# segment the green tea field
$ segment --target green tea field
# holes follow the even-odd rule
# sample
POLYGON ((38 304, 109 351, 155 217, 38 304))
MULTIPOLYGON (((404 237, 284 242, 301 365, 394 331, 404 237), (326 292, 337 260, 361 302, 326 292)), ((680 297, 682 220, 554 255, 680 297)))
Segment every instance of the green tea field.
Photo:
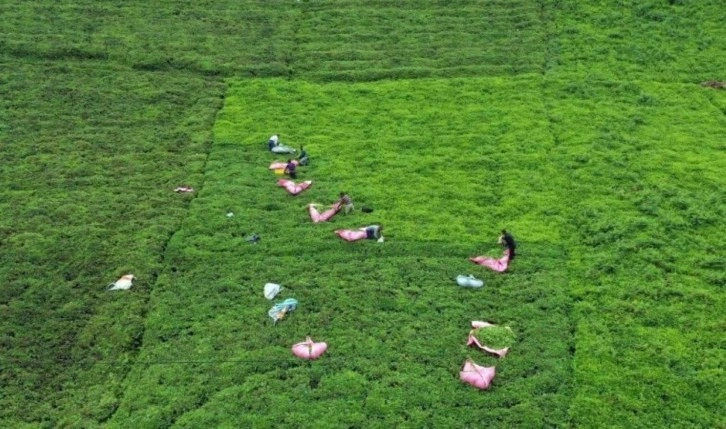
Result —
POLYGON ((570 2, 556 0, 366 1, 337 0, 153 2, 10 0, 0 5, 0 336, 0 427, 17 428, 416 428, 427 427, 726 428, 726 201, 726 11, 717 0, 617 0, 570 2), (297 181, 312 181, 310 188, 293 197, 280 187, 269 163, 289 158, 267 151, 267 139, 276 132, 287 145, 304 146, 312 162, 299 168, 297 181), (474 319, 512 328, 514 342, 502 359, 466 345, 474 319), (503 274, 472 263, 470 256, 503 254, 497 238, 505 228, 517 239, 517 256, 503 274), (357 209, 320 224, 311 222, 308 204, 331 205, 342 191, 351 195, 357 209), (497 370, 489 389, 480 391, 459 381, 459 373, 466 359, 497 370), (345 242, 334 231, 383 224, 385 241, 345 242), (289 348, 307 337, 329 344, 325 354, 312 362, 295 358, 289 348), (275 324, 268 315, 270 306, 291 297, 299 306, 275 324), (106 286, 130 272, 137 278, 130 290, 108 291, 106 286), (455 277, 470 273, 485 282, 481 289, 458 287, 455 277), (272 282, 285 287, 272 302, 263 296, 263 285, 272 282), (262 238, 256 245, 247 240, 254 232, 262 238))

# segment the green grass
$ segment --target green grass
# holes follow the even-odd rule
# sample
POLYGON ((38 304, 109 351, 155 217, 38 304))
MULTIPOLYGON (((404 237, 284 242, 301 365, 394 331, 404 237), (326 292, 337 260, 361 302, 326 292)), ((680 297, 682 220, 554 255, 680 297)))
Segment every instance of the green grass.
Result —
POLYGON ((580 245, 571 263, 580 272, 571 282, 575 301, 575 316, 579 321, 575 374, 579 388, 571 409, 577 422, 593 426, 607 416, 637 426, 641 420, 657 426, 720 426, 723 389, 723 343, 719 335, 724 317, 719 316, 723 301, 723 241, 718 233, 723 227, 722 174, 726 163, 723 155, 724 117, 710 102, 711 93, 698 85, 629 84, 624 86, 610 84, 590 89, 593 99, 610 93, 610 100, 553 102, 554 135, 570 136, 555 157, 560 160, 570 159, 571 186, 578 199, 579 210, 570 214, 571 235, 580 245), (622 88, 618 97, 612 96, 612 88, 622 88), (571 130, 580 129, 579 137, 571 136, 571 130))
POLYGON ((53 409, 76 409, 90 419, 104 419, 120 396, 124 376, 141 346, 150 292, 163 268, 164 248, 184 217, 190 197, 172 193, 181 182, 199 183, 203 174, 210 134, 208 128, 220 103, 224 85, 195 76, 160 75, 78 65, 34 66, 20 63, 2 75, 6 92, 1 175, 5 185, 0 198, 2 245, 0 260, 2 327, 2 418, 14 422, 46 419, 55 423, 59 417, 53 409), (105 286, 129 271, 139 278, 133 293, 125 296, 105 292, 105 286))
POLYGON ((464 75, 507 75, 541 70, 544 58, 542 10, 532 1, 505 3, 498 1, 459 1, 456 8, 446 2, 426 1, 401 3, 396 1, 337 2, 249 1, 196 2, 182 5, 177 2, 100 2, 83 0, 56 2, 10 2, 0 8, 3 15, 2 33, 14 35, 1 41, 9 54, 49 60, 84 59, 128 65, 136 69, 166 71, 183 69, 214 76, 281 77, 303 77, 328 80, 370 80, 385 78, 464 75))
POLYGON ((726 49, 721 41, 726 37, 726 30, 722 24, 722 4, 716 1, 694 2, 686 0, 666 0, 662 1, 611 1, 588 4, 584 2, 554 2, 562 9, 558 16, 551 49, 557 55, 551 60, 557 64, 557 71, 572 71, 576 76, 603 79, 613 79, 624 83, 631 80, 652 81, 667 83, 695 83, 712 79, 722 79, 723 59, 726 54, 726 49))
MULTIPOLYGON (((499 127, 508 129, 492 136, 523 133, 536 129, 538 107, 511 103, 527 80, 515 83, 484 80, 440 80, 351 85, 322 85, 259 81, 233 84, 218 120, 203 193, 194 201, 185 224, 169 245, 167 262, 179 270, 161 278, 152 298, 158 307, 149 314, 142 361, 149 361, 131 376, 129 400, 122 403, 113 421, 159 426, 171 420, 190 427, 215 426, 231 395, 245 402, 246 412, 229 417, 235 426, 279 423, 293 426, 313 415, 323 419, 320 425, 335 427, 356 424, 420 426, 428 423, 472 425, 484 418, 504 426, 566 421, 569 389, 571 334, 566 279, 555 267, 566 261, 566 249, 555 245, 558 230, 531 223, 534 213, 521 214, 517 201, 531 185, 520 183, 516 192, 497 195, 498 207, 484 205, 469 196, 508 174, 515 174, 534 153, 502 145, 496 153, 471 137, 499 127), (482 363, 496 363, 491 357, 465 346, 470 321, 483 318, 511 323, 523 337, 504 363, 498 364, 497 393, 484 396, 461 385, 455 375, 468 356, 482 363), (269 130, 297 130, 282 139, 306 144, 313 161, 300 176, 314 180, 311 190, 292 198, 275 185, 275 175, 266 168, 273 158, 264 148, 265 134, 249 134, 249 129, 269 130), (511 275, 493 276, 466 260, 481 251, 500 252, 495 239, 499 228, 508 225, 533 232, 521 245, 528 257, 511 275), (359 204, 375 207, 374 213, 338 216, 329 224, 311 224, 305 209, 307 202, 333 202, 339 189, 347 189, 359 204), (271 280, 289 288, 282 296, 298 298, 301 307, 274 327, 265 313, 271 304, 261 296, 262 285, 271 280), (345 243, 332 234, 335 228, 356 227, 375 222, 385 224, 387 243, 345 243), (309 364, 293 360, 288 347, 308 335, 328 342, 331 348, 321 361, 309 364), (474 92, 488 90, 499 94, 487 110, 511 111, 519 121, 505 128, 506 119, 487 118, 474 92), (487 286, 481 294, 457 287, 453 278, 464 271, 486 276, 487 286), (469 158, 493 157, 491 168, 473 168, 469 158), (256 247, 243 242, 243 234, 258 231, 263 241, 256 247), (287 404, 288 413, 266 414, 269 404, 287 404), (164 393, 177 399, 169 404, 155 389, 161 379, 164 393), (379 115, 355 115, 374 103, 379 115), (496 169, 497 159, 510 158, 509 168, 496 169), (458 122, 439 111, 456 110, 458 122), (247 101, 265 98, 266 109, 247 101), (240 214, 231 220, 224 216, 227 209, 240 214), (520 391, 538 392, 538 396, 522 397, 520 391), (308 113, 305 117, 288 112, 294 108, 308 113), (339 132, 323 137, 324 129, 339 132), (202 319, 189 315, 191 307, 202 319)), ((532 185, 547 171, 529 170, 532 185)))
POLYGON ((513 346, 516 341, 516 335, 510 327, 506 326, 505 327, 499 326, 488 326, 490 327, 481 328, 474 330, 472 333, 480 343, 484 346, 495 349, 500 349, 513 346))
POLYGON ((724 14, 721 2, 676 0, 582 2, 540 1, 308 1, 220 2, 6 2, 0 5, 0 179, 0 409, 1 427, 228 427, 307 426, 314 421, 321 427, 474 427, 485 423, 497 427, 726 427, 724 364, 724 216, 726 92, 700 86, 701 81, 726 79, 724 14), (312 164, 300 174, 315 184, 296 198, 275 185, 264 141, 273 132, 311 152, 312 164), (498 360, 465 345, 471 319, 511 326, 518 337, 507 358, 498 360), (509 274, 497 275, 466 261, 469 256, 502 252, 494 240, 503 226, 513 231, 522 249, 509 274), (306 215, 307 202, 331 203, 342 190, 373 209, 314 226, 306 215), (273 327, 261 289, 268 280, 285 285, 281 298, 296 297, 301 307, 273 327), (479 392, 458 381, 459 366, 468 358, 498 370, 491 391, 479 392), (342 243, 332 231, 377 222, 386 226, 386 242, 342 243), (331 344, 325 356, 314 362, 295 361, 288 348, 308 335, 331 344), (128 271, 140 278, 131 292, 107 293, 104 286, 128 271), (487 282, 481 290, 459 288, 453 278, 471 272, 487 282), (195 187, 193 196, 171 192, 179 184, 195 187), (243 240, 252 231, 263 235, 256 247, 243 240))

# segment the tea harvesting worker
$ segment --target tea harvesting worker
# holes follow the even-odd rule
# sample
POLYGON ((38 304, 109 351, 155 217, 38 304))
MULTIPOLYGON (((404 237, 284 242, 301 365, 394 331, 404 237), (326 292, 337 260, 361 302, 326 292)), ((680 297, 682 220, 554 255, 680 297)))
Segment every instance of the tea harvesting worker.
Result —
POLYGON ((379 239, 383 236, 382 235, 383 226, 379 225, 371 225, 364 228, 364 229, 366 233, 366 238, 369 239, 379 239))
POLYGON ((299 164, 304 166, 309 164, 309 160, 308 155, 303 146, 300 147, 300 152, 298 158, 299 164))
POLYGON ((268 141, 268 150, 272 151, 273 148, 279 145, 279 135, 277 134, 275 134, 271 136, 268 141))
POLYGON ((276 135, 272 135, 268 141, 268 148, 271 152, 279 154, 287 153, 288 154, 292 154, 296 152, 294 148, 287 146, 281 143, 278 134, 274 134, 276 135))
POLYGON ((351 212, 354 208, 354 206, 351 197, 347 194, 343 192, 342 191, 339 195, 339 202, 344 208, 344 214, 347 214, 351 212))
POLYGON ((284 173, 288 175, 291 179, 296 179, 297 175, 296 174, 296 163, 291 159, 287 159, 287 164, 285 168, 284 173))
POLYGON ((502 245, 509 250, 509 256, 508 260, 510 261, 515 258, 515 254, 516 244, 514 238, 511 233, 503 229, 499 238, 498 242, 502 245))

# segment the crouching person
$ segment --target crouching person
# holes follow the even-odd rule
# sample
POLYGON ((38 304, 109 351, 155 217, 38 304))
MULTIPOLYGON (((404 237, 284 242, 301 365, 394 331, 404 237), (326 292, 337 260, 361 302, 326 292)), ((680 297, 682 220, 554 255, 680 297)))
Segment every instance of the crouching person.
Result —
POLYGON ((343 207, 344 214, 348 214, 354 210, 354 206, 351 197, 347 194, 343 192, 342 191, 339 195, 339 201, 338 199, 339 204, 343 207))
POLYGON ((295 179, 297 178, 296 170, 297 164, 298 163, 292 160, 293 159, 288 159, 287 164, 285 168, 284 173, 288 175, 290 178, 295 179))
POLYGON ((268 140, 268 150, 272 152, 275 147, 279 146, 279 136, 280 135, 276 134, 271 136, 268 140))
POLYGON ((371 225, 364 228, 364 229, 366 233, 366 238, 368 239, 372 239, 379 240, 383 238, 382 233, 383 227, 380 225, 371 225))
POLYGON ((307 166, 309 163, 309 157, 303 146, 301 146, 300 149, 298 160, 299 164, 303 166, 307 166))

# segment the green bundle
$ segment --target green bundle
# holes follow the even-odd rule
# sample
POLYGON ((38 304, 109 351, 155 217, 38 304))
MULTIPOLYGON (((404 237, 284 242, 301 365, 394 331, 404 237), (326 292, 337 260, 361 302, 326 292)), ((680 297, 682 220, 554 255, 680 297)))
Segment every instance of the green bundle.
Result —
POLYGON ((500 349, 512 346, 516 340, 516 336, 510 327, 504 327, 494 326, 492 327, 485 327, 474 330, 473 334, 478 341, 484 346, 494 349, 500 349))

